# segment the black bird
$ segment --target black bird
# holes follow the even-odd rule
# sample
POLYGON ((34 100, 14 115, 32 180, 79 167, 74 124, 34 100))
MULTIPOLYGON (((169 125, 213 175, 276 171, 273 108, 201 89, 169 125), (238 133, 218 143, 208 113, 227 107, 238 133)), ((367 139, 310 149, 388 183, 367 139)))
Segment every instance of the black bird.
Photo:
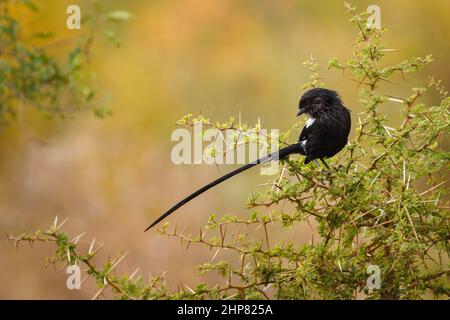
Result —
POLYGON ((321 161, 329 171, 330 169, 324 159, 331 157, 338 153, 347 143, 351 125, 350 112, 344 105, 337 92, 323 88, 314 88, 304 93, 300 100, 297 115, 307 114, 309 117, 300 135, 299 141, 276 152, 245 165, 217 179, 196 191, 172 207, 149 226, 145 231, 151 228, 179 208, 196 197, 213 187, 230 178, 256 165, 266 163, 275 159, 282 159, 291 154, 300 154, 306 156, 304 163, 306 164, 312 161, 320 168, 317 158, 321 161))

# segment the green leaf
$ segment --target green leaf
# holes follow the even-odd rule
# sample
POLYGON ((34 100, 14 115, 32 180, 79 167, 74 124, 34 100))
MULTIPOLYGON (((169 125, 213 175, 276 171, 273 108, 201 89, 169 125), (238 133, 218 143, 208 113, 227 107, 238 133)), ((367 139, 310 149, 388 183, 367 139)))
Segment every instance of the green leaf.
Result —
POLYGON ((107 20, 112 22, 119 23, 130 20, 132 18, 132 14, 127 11, 121 10, 114 10, 116 11, 109 12, 107 15, 107 20))

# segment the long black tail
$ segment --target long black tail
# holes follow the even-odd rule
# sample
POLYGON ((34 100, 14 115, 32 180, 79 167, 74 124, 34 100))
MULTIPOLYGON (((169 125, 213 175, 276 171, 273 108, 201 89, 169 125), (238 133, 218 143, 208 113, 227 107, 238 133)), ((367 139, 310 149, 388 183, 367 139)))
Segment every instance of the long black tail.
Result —
POLYGON ((162 215, 149 226, 145 231, 151 228, 182 206, 190 201, 213 187, 234 176, 255 166, 259 164, 263 164, 275 159, 281 159, 293 153, 299 153, 300 143, 297 143, 286 147, 276 152, 245 165, 215 180, 201 188, 179 202, 162 215))

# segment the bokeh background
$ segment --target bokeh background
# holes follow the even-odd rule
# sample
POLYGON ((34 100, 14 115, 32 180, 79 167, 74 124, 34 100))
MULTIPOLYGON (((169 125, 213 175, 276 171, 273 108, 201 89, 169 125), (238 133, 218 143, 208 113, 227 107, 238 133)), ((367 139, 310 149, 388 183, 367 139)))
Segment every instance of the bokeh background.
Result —
MULTIPOLYGON (((70 299, 91 298, 96 291, 94 284, 87 282, 81 290, 66 290, 66 274, 62 266, 45 267, 45 257, 53 253, 51 244, 22 245, 17 251, 5 236, 9 234, 48 228, 55 216, 70 219, 65 228, 74 236, 87 231, 81 243, 86 246, 94 236, 98 243, 105 242, 104 256, 113 256, 120 251, 132 251, 117 270, 130 273, 139 266, 141 275, 154 274, 167 270, 170 288, 176 288, 181 281, 189 285, 205 280, 213 283, 221 280, 215 277, 200 277, 194 265, 209 260, 214 252, 195 247, 182 251, 178 240, 158 237, 155 231, 142 232, 146 225, 183 196, 229 170, 233 166, 174 165, 169 157, 173 144, 170 138, 176 120, 188 113, 210 115, 220 121, 240 114, 244 122, 254 123, 260 118, 264 128, 288 129, 296 120, 295 113, 302 86, 308 79, 308 71, 301 63, 312 54, 321 65, 325 83, 340 92, 345 102, 355 115, 359 110, 356 84, 349 75, 326 71, 327 60, 337 56, 344 61, 351 56, 356 32, 348 23, 343 1, 260 0, 246 1, 141 1, 106 1, 102 5, 111 9, 123 9, 133 13, 133 19, 121 27, 122 47, 117 50, 100 36, 93 44, 91 65, 103 94, 110 95, 111 116, 101 120, 86 113, 67 120, 50 120, 32 111, 26 111, 23 121, 14 123, 0 134, 0 298, 43 298, 70 299)), ((361 10, 374 3, 381 7, 381 24, 389 29, 386 38, 387 47, 401 49, 388 55, 387 62, 401 61, 407 57, 432 53, 436 60, 426 69, 390 86, 390 94, 406 96, 412 87, 425 86, 426 76, 433 75, 449 88, 450 22, 448 15, 450 4, 447 0, 421 1, 402 0, 352 1, 361 10)), ((210 214, 247 214, 245 204, 251 190, 264 190, 261 184, 269 180, 254 169, 199 198, 168 219, 196 233, 210 214)), ((79 3, 83 15, 91 7, 88 1, 47 0, 38 3, 39 17, 28 22, 29 14, 21 16, 28 28, 50 30, 58 37, 67 37, 77 32, 65 29, 66 6, 79 3)), ((300 242, 310 241, 311 231, 306 227, 281 236, 300 242)), ((400 114, 399 104, 385 104, 385 111, 394 123, 400 114)))

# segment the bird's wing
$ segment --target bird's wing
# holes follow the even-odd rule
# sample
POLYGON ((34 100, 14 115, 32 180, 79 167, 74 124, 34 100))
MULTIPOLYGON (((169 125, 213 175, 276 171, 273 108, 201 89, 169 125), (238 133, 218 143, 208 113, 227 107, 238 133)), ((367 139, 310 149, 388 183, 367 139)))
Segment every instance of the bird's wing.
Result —
POLYGON ((308 137, 308 136, 312 130, 312 128, 310 127, 307 128, 306 125, 302 130, 302 131, 299 138, 299 142, 300 142, 307 139, 308 137))
POLYGON ((300 154, 306 156, 305 160, 305 164, 306 164, 315 159, 321 157, 322 149, 326 147, 327 141, 328 132, 327 128, 324 124, 321 119, 316 118, 312 122, 308 120, 300 135, 299 142, 301 142, 300 154))

